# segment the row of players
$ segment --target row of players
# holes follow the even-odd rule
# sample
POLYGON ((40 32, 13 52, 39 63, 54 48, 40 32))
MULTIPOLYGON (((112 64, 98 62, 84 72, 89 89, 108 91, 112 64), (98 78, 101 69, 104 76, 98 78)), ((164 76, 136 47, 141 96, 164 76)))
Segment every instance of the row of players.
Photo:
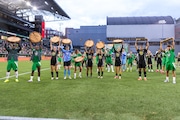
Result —
MULTIPOLYGON (((111 66, 111 68, 114 69, 112 65, 113 60, 112 62, 111 54, 114 53, 115 57, 114 63, 115 69, 115 78, 121 79, 121 66, 124 65, 125 61, 126 61, 124 51, 123 44, 121 48, 113 48, 109 50, 97 49, 96 52, 96 62, 98 70, 98 78, 103 78, 103 76, 104 60, 106 55, 106 62, 109 70, 111 66)), ((73 47, 71 42, 70 45, 60 46, 60 42, 58 48, 52 46, 52 42, 50 42, 51 51, 52 55, 51 60, 51 75, 53 80, 54 78, 54 70, 56 73, 56 78, 58 79, 58 67, 57 57, 60 50, 61 50, 63 58, 64 68, 64 79, 66 79, 66 71, 68 74, 68 78, 71 79, 71 64, 72 58, 75 58, 83 55, 77 50, 76 49, 74 53, 72 56, 73 47)), ((17 63, 18 59, 18 53, 21 49, 21 44, 7 42, 5 45, 6 50, 8 51, 8 56, 7 58, 8 62, 7 67, 6 80, 3 82, 9 82, 10 71, 12 68, 15 72, 16 79, 14 80, 19 83, 18 76, 18 67, 17 63)), ((145 82, 147 80, 146 75, 146 55, 148 58, 148 66, 152 68, 152 61, 150 56, 151 56, 150 52, 148 52, 149 45, 148 40, 144 49, 143 46, 138 46, 136 40, 135 45, 135 47, 137 51, 137 65, 139 70, 139 76, 138 80, 142 80, 141 74, 143 69, 144 74, 144 78, 145 82)), ((164 50, 165 55, 164 55, 166 60, 165 64, 166 68, 166 78, 165 82, 169 82, 169 71, 172 70, 173 76, 173 83, 176 83, 175 70, 174 61, 175 63, 174 42, 174 38, 171 46, 169 44, 165 50, 162 49, 162 41, 160 44, 160 48, 159 53, 164 50)), ((29 82, 33 82, 34 71, 37 69, 38 71, 38 81, 40 81, 41 56, 42 44, 33 46, 31 42, 31 47, 33 52, 31 58, 32 62, 33 62, 32 66, 32 70, 29 82)), ((92 77, 93 57, 94 53, 92 49, 87 48, 85 49, 86 57, 86 65, 87 69, 86 71, 86 75, 89 76, 89 70, 92 77)), ((81 62, 75 62, 74 74, 74 78, 76 78, 76 72, 78 67, 80 71, 79 73, 79 77, 82 77, 81 74, 82 71, 81 62)), ((131 71, 134 58, 132 53, 130 52, 131 53, 127 55, 128 59, 128 66, 130 66, 131 71)), ((157 66, 159 63, 161 66, 161 62, 158 60, 157 66)), ((128 70, 129 68, 129 67, 126 69, 128 70)))

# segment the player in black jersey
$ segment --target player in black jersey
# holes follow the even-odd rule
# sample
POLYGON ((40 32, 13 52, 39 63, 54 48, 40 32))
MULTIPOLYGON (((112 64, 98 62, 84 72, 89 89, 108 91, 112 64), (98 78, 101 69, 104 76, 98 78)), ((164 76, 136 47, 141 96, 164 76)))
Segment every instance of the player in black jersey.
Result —
POLYGON ((147 80, 146 75, 146 54, 148 50, 149 46, 149 43, 150 42, 146 41, 146 45, 144 49, 142 45, 139 47, 138 48, 137 41, 136 39, 135 45, 136 51, 137 49, 138 57, 137 56, 138 64, 139 72, 139 76, 138 80, 142 80, 141 74, 142 68, 144 72, 144 80, 146 81, 147 80))

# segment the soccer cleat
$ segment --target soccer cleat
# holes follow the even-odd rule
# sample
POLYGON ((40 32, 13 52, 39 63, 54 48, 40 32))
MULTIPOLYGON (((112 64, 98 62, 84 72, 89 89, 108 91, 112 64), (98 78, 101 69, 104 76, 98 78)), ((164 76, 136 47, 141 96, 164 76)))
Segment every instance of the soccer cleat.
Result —
POLYGON ((152 69, 151 72, 154 72, 152 69))
POLYGON ((64 76, 64 79, 66 79, 66 76, 64 76))
POLYGON ((157 72, 159 72, 158 68, 156 71, 157 72))
POLYGON ((75 75, 74 78, 75 79, 76 79, 75 75))
POLYGON ((147 79, 148 78, 144 77, 144 81, 147 81, 147 79))
POLYGON ((79 74, 79 78, 82 78, 81 74, 80 76, 79 74))
POLYGON ((28 82, 33 82, 33 80, 28 80, 28 82))
POLYGON ((164 82, 168 82, 170 81, 166 79, 165 81, 164 79, 164 82))
POLYGON ((104 76, 99 77, 102 79, 103 77, 104 76))
POLYGON ((121 76, 119 76, 119 79, 121 79, 121 76))
POLYGON ((114 79, 117 79, 118 77, 119 76, 115 76, 114 79))
POLYGON ((19 82, 19 80, 17 79, 15 79, 15 82, 19 82))
POLYGON ((143 79, 141 78, 140 76, 138 79, 139 81, 143 79))
POLYGON ((51 80, 54 80, 54 77, 51 77, 51 80))
POLYGON ((57 80, 60 78, 56 77, 56 81, 57 80))
POLYGON ((5 83, 9 82, 9 79, 7 79, 3 82, 5 83))
POLYGON ((176 84, 176 80, 173 80, 173 84, 176 84))
POLYGON ((40 79, 38 79, 38 82, 40 82, 40 79))
POLYGON ((72 79, 70 75, 68 78, 71 79, 72 79))
POLYGON ((150 72, 150 69, 147 71, 150 72))
POLYGON ((100 76, 97 77, 100 78, 100 76))

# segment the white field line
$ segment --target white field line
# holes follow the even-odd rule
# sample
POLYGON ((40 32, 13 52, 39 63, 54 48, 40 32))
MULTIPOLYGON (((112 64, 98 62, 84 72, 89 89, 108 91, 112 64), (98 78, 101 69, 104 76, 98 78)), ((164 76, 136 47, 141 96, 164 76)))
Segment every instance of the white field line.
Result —
POLYGON ((0 120, 66 120, 64 119, 60 119, 46 118, 38 118, 24 117, 20 117, 6 116, 0 116, 0 120))
MULTIPOLYGON (((23 72, 25 73, 21 73, 17 76, 27 75, 25 74, 30 74, 32 72, 23 72)), ((45 69, 41 69, 41 71, 49 70, 51 68, 43 68, 45 69)), ((0 78, 0 80, 6 79, 6 77, 2 77, 4 78, 0 78)), ((13 75, 8 78, 16 77, 15 76, 15 75, 13 75)), ((1 120, 1 119, 0 118, 0 120, 1 120)))

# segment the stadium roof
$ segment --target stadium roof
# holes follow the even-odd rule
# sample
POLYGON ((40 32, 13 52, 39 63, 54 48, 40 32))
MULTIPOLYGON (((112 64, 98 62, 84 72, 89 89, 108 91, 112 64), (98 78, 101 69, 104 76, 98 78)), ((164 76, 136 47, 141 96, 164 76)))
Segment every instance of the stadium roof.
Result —
POLYGON ((145 24, 163 24, 161 23, 166 24, 175 24, 175 23, 174 19, 170 16, 148 16, 144 17, 107 17, 107 25, 130 25, 145 24))
POLYGON ((53 0, 0 0, 0 6, 2 6, 6 9, 7 9, 13 13, 17 14, 17 16, 24 17, 30 16, 41 15, 45 16, 45 21, 61 20, 70 19, 70 18, 57 3, 53 0))

